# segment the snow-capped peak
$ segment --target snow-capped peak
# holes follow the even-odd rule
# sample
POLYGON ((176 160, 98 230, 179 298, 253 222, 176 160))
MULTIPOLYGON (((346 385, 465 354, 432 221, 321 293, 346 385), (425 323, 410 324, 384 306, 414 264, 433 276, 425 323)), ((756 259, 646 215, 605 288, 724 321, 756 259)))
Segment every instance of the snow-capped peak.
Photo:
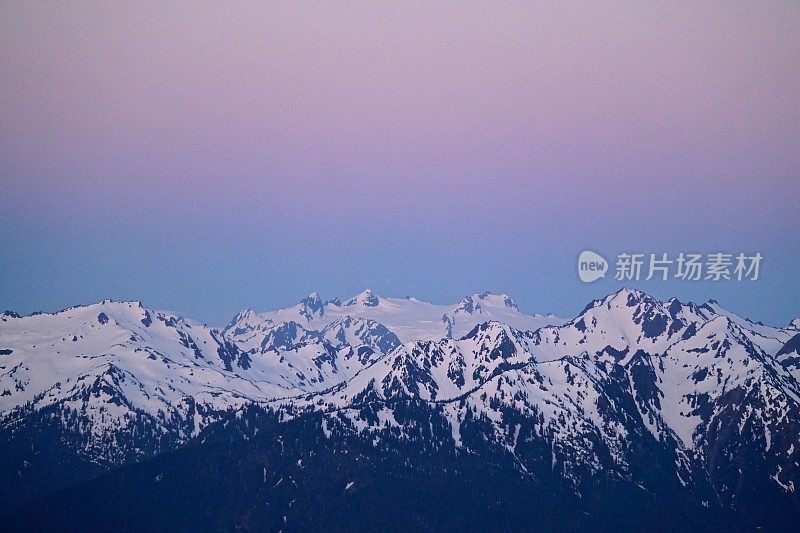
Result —
POLYGON ((231 322, 236 322, 241 320, 245 320, 254 316, 258 313, 252 308, 248 308, 238 313, 231 322))
POLYGON ((325 305, 317 292, 312 292, 307 297, 300 301, 299 305, 301 305, 300 314, 310 321, 316 316, 322 317, 325 311, 324 306, 325 305))
POLYGON ((524 331, 532 331, 547 325, 562 324, 567 321, 554 315, 528 315, 520 312, 514 299, 505 294, 481 293, 465 297, 456 304, 442 305, 414 298, 380 297, 368 289, 342 303, 337 298, 323 303, 318 294, 312 293, 295 306, 257 314, 250 311, 240 313, 225 329, 226 333, 234 332, 234 336, 241 339, 243 334, 251 343, 253 334, 263 335, 276 324, 293 321, 302 324, 308 329, 320 331, 330 324, 346 316, 369 319, 385 326, 404 343, 415 340, 432 340, 444 338, 459 338, 471 330, 476 324, 488 321, 498 321, 524 331))
POLYGON ((480 302, 475 300, 478 300, 477 295, 465 297, 457 303, 457 307, 454 312, 457 313, 471 314, 476 313, 482 313, 483 311, 480 302))
POLYGON ((498 308, 506 308, 514 310, 518 310, 518 306, 515 300, 506 294, 496 294, 489 292, 485 292, 480 294, 474 294, 463 298, 458 302, 454 312, 457 313, 469 314, 478 313, 482 314, 487 307, 498 308))
POLYGON ((344 305, 347 306, 351 306, 358 305, 364 307, 377 307, 381 300, 371 289, 367 289, 348 300, 344 305))
POLYGON ((17 313, 13 311, 9 310, 5 310, 0 316, 14 318, 19 318, 22 316, 17 313))
POLYGON ((255 310, 251 308, 248 308, 238 313, 222 330, 224 334, 228 333, 235 330, 241 331, 253 327, 254 323, 259 323, 261 322, 255 310))
POLYGON ((636 289, 623 288, 604 299, 606 303, 614 302, 615 303, 624 303, 628 307, 633 307, 639 303, 656 304, 662 303, 656 299, 643 291, 636 289))

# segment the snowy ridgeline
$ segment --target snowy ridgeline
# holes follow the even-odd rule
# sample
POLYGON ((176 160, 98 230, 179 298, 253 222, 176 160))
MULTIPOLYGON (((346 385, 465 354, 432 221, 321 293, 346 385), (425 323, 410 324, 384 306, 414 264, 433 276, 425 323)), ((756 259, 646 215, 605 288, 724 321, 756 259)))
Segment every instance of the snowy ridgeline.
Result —
POLYGON ((424 405, 448 427, 446 447, 468 449, 462 434, 479 426, 485 440, 512 455, 526 443, 543 442, 551 450, 553 464, 569 479, 613 465, 623 473, 630 462, 631 442, 645 433, 672 451, 680 483, 689 484, 697 473, 692 465, 703 461, 723 424, 756 445, 775 484, 792 493, 797 482, 800 385, 800 335, 796 321, 785 328, 762 326, 728 312, 714 302, 698 305, 671 300, 662 302, 638 291, 623 290, 591 303, 574 319, 522 314, 508 295, 472 295, 449 307, 412 299, 382 298, 367 290, 345 302, 321 300, 315 292, 293 307, 265 313, 244 310, 221 331, 165 312, 147 310, 139 302, 106 302, 23 318, 7 312, 0 319, 0 424, 8 432, 45 412, 77 436, 82 453, 114 465, 182 444, 216 421, 253 403, 279 414, 286 421, 320 411, 325 434, 352 433, 378 442, 387 435, 414 440, 425 438, 403 405, 424 405))

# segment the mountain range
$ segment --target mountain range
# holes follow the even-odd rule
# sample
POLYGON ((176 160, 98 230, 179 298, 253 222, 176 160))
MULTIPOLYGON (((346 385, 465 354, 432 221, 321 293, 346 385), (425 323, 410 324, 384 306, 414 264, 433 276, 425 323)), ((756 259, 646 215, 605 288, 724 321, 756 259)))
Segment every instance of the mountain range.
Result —
POLYGON ((56 312, 21 316, 9 311, 0 316, 0 465, 3 529, 268 529, 275 530, 342 529, 671 529, 798 529, 800 511, 800 318, 783 327, 766 326, 725 310, 718 302, 661 301, 637 290, 623 289, 590 303, 573 318, 523 314, 512 297, 487 293, 470 295, 453 305, 438 305, 412 298, 385 298, 367 290, 343 302, 313 293, 294 306, 270 312, 242 311, 221 329, 132 302, 106 301, 56 312))

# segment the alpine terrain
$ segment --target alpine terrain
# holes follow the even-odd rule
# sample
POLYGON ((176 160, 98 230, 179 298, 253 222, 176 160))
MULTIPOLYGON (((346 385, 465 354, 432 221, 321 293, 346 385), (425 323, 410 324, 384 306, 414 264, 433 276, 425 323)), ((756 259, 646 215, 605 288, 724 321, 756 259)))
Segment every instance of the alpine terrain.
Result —
POLYGON ((512 297, 487 293, 470 295, 453 305, 437 305, 412 298, 385 298, 367 290, 347 300, 324 300, 314 292, 294 306, 270 312, 242 311, 222 329, 134 303, 111 301, 22 317, 8 310, 0 318, 0 529, 117 530, 481 530, 600 529, 799 530, 800 514, 800 318, 783 327, 767 326, 736 315, 713 300, 703 304, 657 299, 639 291, 625 289, 591 302, 574 318, 522 314, 512 297))

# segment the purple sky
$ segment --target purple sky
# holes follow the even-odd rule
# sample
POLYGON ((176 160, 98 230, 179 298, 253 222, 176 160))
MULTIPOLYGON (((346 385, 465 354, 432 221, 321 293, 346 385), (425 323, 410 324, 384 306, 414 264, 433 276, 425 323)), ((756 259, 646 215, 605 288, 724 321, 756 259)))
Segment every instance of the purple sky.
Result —
POLYGON ((319 4, 102 2, 88 3, 6 2, 0 6, 0 230, 0 305, 20 311, 49 310, 106 297, 135 298, 219 324, 245 305, 261 309, 290 304, 312 290, 343 297, 369 286, 386 295, 413 295, 442 302, 487 289, 512 293, 526 310, 574 314, 590 299, 617 288, 612 279, 584 287, 574 273, 575 257, 586 247, 604 252, 761 251, 765 256, 763 280, 753 284, 647 283, 639 287, 660 297, 712 298, 755 319, 781 323, 800 313, 800 31, 800 4, 793 2, 546 4, 376 3, 319 4))

